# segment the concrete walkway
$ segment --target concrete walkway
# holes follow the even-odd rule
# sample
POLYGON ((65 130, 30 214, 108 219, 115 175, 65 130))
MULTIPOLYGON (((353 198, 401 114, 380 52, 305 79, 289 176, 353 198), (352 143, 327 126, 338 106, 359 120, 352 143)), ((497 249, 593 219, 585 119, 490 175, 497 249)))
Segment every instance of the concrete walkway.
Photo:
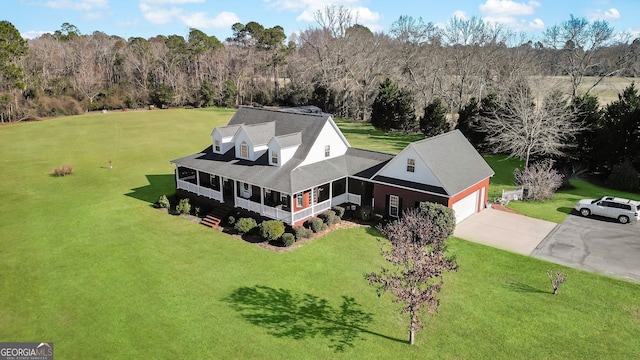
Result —
POLYGON ((543 240, 558 224, 551 222, 527 217, 523 215, 510 213, 490 208, 488 208, 466 219, 457 225, 453 235, 462 239, 529 256, 543 240))

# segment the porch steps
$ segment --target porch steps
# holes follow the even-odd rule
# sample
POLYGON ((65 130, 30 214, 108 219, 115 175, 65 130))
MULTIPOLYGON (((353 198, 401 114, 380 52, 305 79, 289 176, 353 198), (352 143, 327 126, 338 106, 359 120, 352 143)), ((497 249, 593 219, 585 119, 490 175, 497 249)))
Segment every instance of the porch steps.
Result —
POLYGON ((208 214, 201 220, 201 224, 205 226, 213 228, 218 226, 228 215, 232 209, 224 206, 217 206, 208 214))

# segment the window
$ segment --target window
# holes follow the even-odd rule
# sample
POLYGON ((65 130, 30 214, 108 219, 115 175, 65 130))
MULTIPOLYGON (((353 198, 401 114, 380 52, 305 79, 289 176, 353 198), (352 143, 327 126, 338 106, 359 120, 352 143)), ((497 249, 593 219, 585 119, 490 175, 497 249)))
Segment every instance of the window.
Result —
POLYGON ((297 194, 296 197, 296 206, 300 208, 301 207, 303 207, 303 194, 297 194))
POLYGON ((220 152, 221 151, 220 140, 214 140, 215 151, 218 152, 220 152))
POLYGON ((243 141, 241 144, 241 157, 246 158, 250 157, 249 156, 248 151, 248 147, 247 143, 243 141))
POLYGON ((274 150, 274 151, 271 152, 271 162, 274 164, 278 164, 278 152, 274 150))
POLYGON ((399 211, 399 197, 394 195, 390 195, 389 200, 389 215, 393 217, 398 217, 399 211))
POLYGON ((407 172, 415 172, 415 159, 407 159, 407 172))
POLYGON ((329 157, 330 155, 330 145, 325 145, 324 151, 325 153, 325 157, 329 157))

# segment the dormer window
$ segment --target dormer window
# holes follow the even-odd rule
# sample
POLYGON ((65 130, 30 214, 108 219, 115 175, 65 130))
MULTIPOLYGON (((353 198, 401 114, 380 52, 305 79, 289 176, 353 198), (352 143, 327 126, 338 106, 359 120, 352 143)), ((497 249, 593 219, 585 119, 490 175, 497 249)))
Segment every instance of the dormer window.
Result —
POLYGON ((324 151, 325 153, 325 157, 329 157, 330 155, 330 145, 325 145, 324 151))
POLYGON ((220 140, 217 140, 217 138, 214 142, 214 147, 216 152, 220 152, 221 150, 220 140))
POLYGON ((271 162, 274 164, 278 164, 278 152, 274 150, 272 151, 271 152, 271 162))
POLYGON ((247 143, 243 141, 241 144, 240 149, 241 150, 240 153, 242 154, 240 154, 242 158, 248 158, 249 156, 248 147, 247 143))
POLYGON ((407 159, 407 172, 411 172, 411 173, 415 172, 415 159, 407 159))

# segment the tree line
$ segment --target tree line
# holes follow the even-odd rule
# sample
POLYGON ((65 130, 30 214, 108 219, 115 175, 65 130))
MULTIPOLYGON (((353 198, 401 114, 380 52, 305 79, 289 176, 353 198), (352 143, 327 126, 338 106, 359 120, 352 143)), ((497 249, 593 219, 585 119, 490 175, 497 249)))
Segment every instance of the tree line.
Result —
MULTIPOLYGON (((550 27, 537 39, 509 31, 500 25, 486 22, 479 18, 452 18, 446 25, 439 27, 418 17, 402 16, 393 23, 388 32, 375 33, 358 23, 353 13, 342 6, 330 6, 315 13, 316 25, 287 38, 281 26, 267 28, 256 22, 233 24, 231 37, 221 40, 192 28, 186 37, 176 35, 126 39, 99 32, 84 34, 72 24, 64 23, 58 31, 26 41, 9 21, 0 21, 0 122, 12 122, 41 117, 77 114, 90 110, 181 106, 234 106, 252 104, 291 106, 312 104, 336 116, 374 123, 387 130, 419 130, 430 136, 460 125, 460 119, 476 105, 488 124, 494 118, 518 118, 530 110, 521 102, 520 111, 503 106, 521 94, 538 104, 537 111, 546 110, 543 99, 533 96, 532 80, 555 76, 566 76, 569 87, 555 95, 556 106, 580 103, 601 80, 614 76, 637 77, 640 73, 640 40, 617 32, 605 21, 591 21, 570 16, 568 20, 550 27), (409 118, 389 118, 389 114, 376 111, 394 106, 409 118), (481 106, 493 101, 502 103, 502 117, 481 106), (590 88, 583 83, 586 76, 596 78, 590 88), (384 103, 384 96, 396 97, 391 103, 384 103)), ((489 133, 489 145, 500 148, 495 135, 485 125, 484 134, 489 133)), ((574 131, 560 131, 563 135, 556 141, 563 142, 575 136, 574 131)), ((552 155, 568 149, 550 146, 547 152, 552 155)), ((531 147, 527 152, 535 158, 539 153, 531 147)), ((516 156, 529 157, 520 151, 516 156)))

